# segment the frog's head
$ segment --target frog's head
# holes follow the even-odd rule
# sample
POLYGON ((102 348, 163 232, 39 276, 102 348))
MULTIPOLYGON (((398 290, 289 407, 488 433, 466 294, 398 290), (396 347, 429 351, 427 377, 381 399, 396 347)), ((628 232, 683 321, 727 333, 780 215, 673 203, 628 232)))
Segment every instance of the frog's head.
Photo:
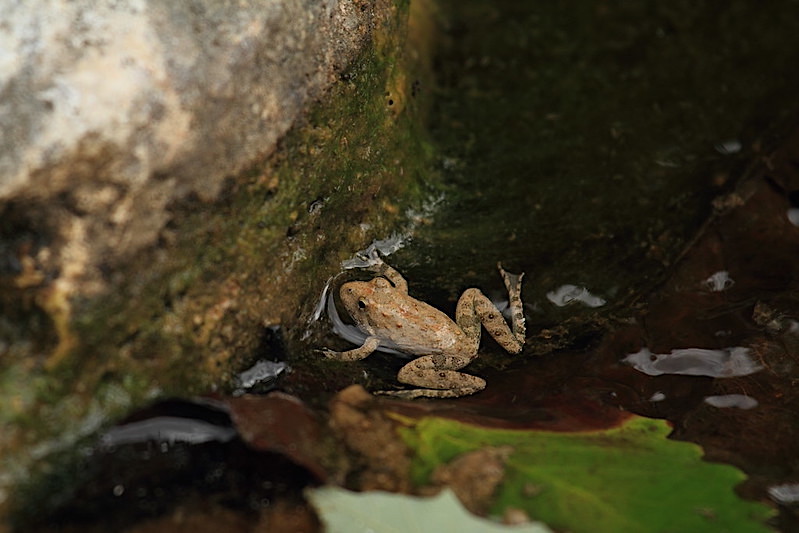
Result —
POLYGON ((377 302, 375 297, 376 293, 392 287, 391 283, 386 278, 378 277, 368 281, 352 281, 343 284, 340 289, 340 299, 351 318, 360 324, 367 323, 367 318, 371 312, 375 309, 377 302))

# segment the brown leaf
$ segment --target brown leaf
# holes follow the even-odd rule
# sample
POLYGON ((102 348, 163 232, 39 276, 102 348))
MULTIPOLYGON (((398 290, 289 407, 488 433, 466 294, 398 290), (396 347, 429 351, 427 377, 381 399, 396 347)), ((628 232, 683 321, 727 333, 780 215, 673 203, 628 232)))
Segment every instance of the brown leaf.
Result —
POLYGON ((329 473, 323 461, 325 446, 321 425, 312 411, 298 398, 284 393, 273 392, 265 396, 248 395, 224 400, 230 408, 231 417, 243 440, 257 450, 279 453, 306 468, 320 481, 327 481, 329 473))

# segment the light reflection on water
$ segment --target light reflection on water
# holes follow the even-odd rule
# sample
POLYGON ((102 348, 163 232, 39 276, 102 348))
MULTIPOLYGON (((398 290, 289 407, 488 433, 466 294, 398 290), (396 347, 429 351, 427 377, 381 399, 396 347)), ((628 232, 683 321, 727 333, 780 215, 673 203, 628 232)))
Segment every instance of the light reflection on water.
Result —
POLYGON ((570 284, 565 284, 552 291, 547 293, 547 299, 558 307, 563 307, 575 303, 579 303, 588 307, 593 308, 601 307, 606 304, 606 300, 591 293, 587 288, 570 284))
POLYGON ((734 347, 717 350, 696 348, 676 349, 667 354, 653 354, 648 348, 644 347, 639 351, 624 358, 623 362, 631 365, 637 370, 651 376, 656 376, 665 374, 703 376, 722 378, 744 376, 760 371, 763 367, 749 357, 750 349, 742 347, 734 347))
POLYGON ((768 493, 772 500, 780 504, 787 505, 799 503, 799 483, 787 483, 785 484, 775 485, 768 488, 768 493))
POLYGON ((732 155, 737 153, 742 150, 743 146, 740 140, 736 139, 730 139, 719 143, 714 146, 717 152, 723 155, 732 155))
POLYGON ((650 402, 658 402, 663 401, 668 397, 661 391, 656 391, 649 399, 650 402))
POLYGON ((757 407, 759 404, 757 400, 749 396, 742 394, 729 394, 725 395, 708 396, 704 399, 705 403, 718 408, 729 408, 733 407, 746 410, 757 407))
POLYGON ((171 444, 178 442, 196 444, 213 441, 226 442, 232 439, 237 435, 236 430, 231 427, 218 425, 205 421, 196 419, 172 416, 159 416, 140 421, 133 422, 112 428, 101 436, 100 441, 101 446, 109 447, 153 441, 171 444))
POLYGON ((724 270, 715 272, 704 281, 705 286, 712 292, 721 292, 726 290, 733 286, 735 282, 730 276, 728 271, 724 270))

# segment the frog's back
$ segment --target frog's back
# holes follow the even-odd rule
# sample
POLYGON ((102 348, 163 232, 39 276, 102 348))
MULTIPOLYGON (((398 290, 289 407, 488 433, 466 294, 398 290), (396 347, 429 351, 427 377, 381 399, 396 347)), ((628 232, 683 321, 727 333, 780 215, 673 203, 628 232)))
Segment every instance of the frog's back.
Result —
POLYGON ((370 317, 372 334, 379 338, 382 345, 408 354, 419 355, 456 353, 463 334, 460 328, 443 312, 423 302, 408 297, 403 299, 394 299, 390 305, 382 305, 374 316, 370 317))

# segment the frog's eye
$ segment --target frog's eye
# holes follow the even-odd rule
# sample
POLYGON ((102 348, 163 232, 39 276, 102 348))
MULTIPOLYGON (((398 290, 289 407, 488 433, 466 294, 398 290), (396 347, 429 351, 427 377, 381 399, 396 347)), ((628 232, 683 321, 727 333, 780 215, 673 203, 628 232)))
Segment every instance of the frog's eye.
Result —
POLYGON ((366 308, 366 304, 364 300, 363 299, 359 299, 358 302, 358 307, 362 310, 364 310, 366 308))

